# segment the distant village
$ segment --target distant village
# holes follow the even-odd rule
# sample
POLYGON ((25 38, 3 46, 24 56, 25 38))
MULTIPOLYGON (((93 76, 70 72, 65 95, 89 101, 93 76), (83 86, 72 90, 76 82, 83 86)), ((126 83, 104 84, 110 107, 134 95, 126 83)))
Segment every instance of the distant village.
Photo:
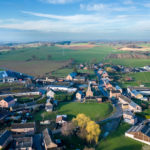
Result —
MULTIPOLYGON (((44 78, 37 78, 21 73, 5 69, 1 69, 0 74, 0 83, 4 86, 0 86, 0 124, 1 122, 0 131, 0 149, 14 149, 18 150, 23 149, 47 149, 65 149, 65 144, 63 143, 63 139, 58 139, 54 138, 54 134, 61 132, 62 127, 69 123, 67 114, 56 114, 55 122, 51 122, 51 118, 45 120, 43 115, 43 120, 38 122, 34 121, 34 117, 41 109, 45 112, 54 112, 62 101, 81 103, 102 103, 107 102, 113 105, 113 106, 119 114, 114 114, 106 119, 112 120, 118 118, 131 125, 131 128, 124 133, 125 136, 143 143, 150 145, 150 118, 144 118, 139 114, 146 108, 150 108, 149 102, 150 100, 150 88, 143 85, 139 86, 129 86, 126 88, 122 88, 120 83, 114 78, 114 73, 146 72, 150 72, 150 66, 146 66, 138 68, 133 68, 116 65, 99 63, 90 65, 82 64, 77 65, 75 70, 71 72, 64 78, 53 78, 48 77, 44 78), (87 72, 78 72, 78 69, 83 70, 91 70, 95 73, 93 78, 87 72), (52 129, 47 127, 52 124, 53 124, 52 129)), ((132 80, 131 78, 126 80, 132 80)))

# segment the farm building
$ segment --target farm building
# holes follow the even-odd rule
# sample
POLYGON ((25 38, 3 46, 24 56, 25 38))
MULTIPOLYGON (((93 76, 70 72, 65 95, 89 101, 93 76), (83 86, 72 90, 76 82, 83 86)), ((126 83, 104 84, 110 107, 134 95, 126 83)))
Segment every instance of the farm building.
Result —
POLYGON ((138 125, 134 126, 132 126, 126 133, 125 131, 125 136, 126 136, 133 139, 149 145, 150 145, 150 121, 145 121, 147 122, 143 122, 138 125))

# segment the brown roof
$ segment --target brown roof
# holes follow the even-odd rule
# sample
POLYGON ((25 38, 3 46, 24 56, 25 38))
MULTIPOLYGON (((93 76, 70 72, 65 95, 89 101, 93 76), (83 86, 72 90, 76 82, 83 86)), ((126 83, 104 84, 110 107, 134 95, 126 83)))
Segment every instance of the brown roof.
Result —
POLYGON ((48 129, 46 128, 43 132, 43 139, 45 143, 46 147, 53 148, 58 146, 54 143, 53 142, 50 134, 48 129))
POLYGON ((18 148, 27 148, 32 147, 33 142, 32 137, 25 137, 21 138, 16 138, 15 140, 16 144, 15 147, 18 148))
POLYGON ((11 127, 13 129, 26 128, 35 128, 35 122, 31 122, 33 123, 23 123, 25 124, 17 123, 13 123, 11 127))
POLYGON ((58 123, 58 122, 63 120, 63 116, 60 116, 56 118, 56 123, 58 123))

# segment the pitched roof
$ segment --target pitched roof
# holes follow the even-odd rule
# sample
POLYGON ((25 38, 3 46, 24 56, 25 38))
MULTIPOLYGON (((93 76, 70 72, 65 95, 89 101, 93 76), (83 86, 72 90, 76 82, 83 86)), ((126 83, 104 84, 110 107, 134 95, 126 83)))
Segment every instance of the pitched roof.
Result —
POLYGON ((1 79, 9 76, 7 74, 6 71, 0 71, 0 77, 1 79))
POLYGON ((3 131, 5 132, 0 136, 0 145, 3 145, 6 140, 11 136, 11 131, 5 130, 7 131, 3 131))
POLYGON ((35 123, 33 122, 31 123, 23 123, 25 124, 17 123, 13 123, 11 127, 13 129, 26 128, 35 128, 35 123))
POLYGON ((21 138, 16 138, 15 140, 16 144, 15 147, 18 148, 27 148, 32 147, 33 141, 32 142, 32 137, 23 137, 21 138))
POLYGON ((131 100, 125 96, 122 95, 118 97, 120 97, 120 98, 129 103, 131 103, 131 100))
POLYGON ((81 91, 76 92, 82 95, 84 93, 81 91))
POLYGON ((46 146, 50 148, 50 147, 53 148, 58 146, 54 143, 53 142, 50 134, 48 129, 46 128, 43 132, 43 138, 46 145, 46 146))
POLYGON ((72 72, 71 74, 70 72, 70 75, 73 79, 74 78, 78 75, 77 74, 76 72, 72 72))
POLYGON ((13 100, 15 99, 11 96, 9 96, 3 99, 8 103, 12 101, 13 100))
POLYGON ((133 126, 126 132, 141 132, 146 135, 150 137, 150 128, 149 124, 147 124, 141 123, 141 124, 134 126, 133 126))
POLYGON ((118 90, 122 89, 117 85, 114 87, 118 90))

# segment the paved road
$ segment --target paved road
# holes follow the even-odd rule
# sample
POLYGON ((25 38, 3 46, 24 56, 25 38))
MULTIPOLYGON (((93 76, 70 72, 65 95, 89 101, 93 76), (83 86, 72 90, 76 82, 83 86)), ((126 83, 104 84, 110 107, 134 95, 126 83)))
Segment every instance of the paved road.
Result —
POLYGON ((100 123, 113 120, 113 119, 117 119, 118 117, 118 119, 122 117, 123 113, 123 112, 120 105, 118 104, 116 104, 115 109, 116 107, 116 111, 109 117, 103 120, 96 122, 99 123, 100 123))

